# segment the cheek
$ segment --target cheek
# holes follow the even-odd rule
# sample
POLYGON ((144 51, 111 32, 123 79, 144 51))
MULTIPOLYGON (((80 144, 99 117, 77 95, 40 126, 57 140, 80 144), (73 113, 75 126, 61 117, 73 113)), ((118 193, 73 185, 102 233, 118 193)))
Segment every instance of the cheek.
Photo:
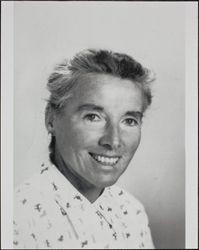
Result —
POLYGON ((99 139, 102 135, 102 130, 100 129, 96 129, 90 128, 83 126, 75 126, 77 127, 74 127, 73 139, 74 137, 79 146, 86 148, 88 147, 97 145, 97 143, 99 139))
POLYGON ((57 123, 55 129, 56 143, 58 148, 60 152, 64 153, 64 155, 67 155, 72 152, 77 145, 78 140, 77 139, 77 134, 73 128, 70 124, 69 122, 64 122, 57 123))
POLYGON ((75 152, 89 148, 89 147, 94 146, 96 145, 101 134, 99 130, 94 130, 72 124, 73 125, 67 124, 69 125, 63 128, 65 129, 60 129, 59 138, 63 145, 65 144, 66 151, 67 150, 69 150, 75 152))
POLYGON ((138 147, 140 143, 141 137, 141 133, 140 129, 138 129, 136 130, 131 133, 126 133, 125 137, 124 137, 125 139, 125 143, 126 149, 130 154, 131 152, 131 154, 135 152, 138 147))

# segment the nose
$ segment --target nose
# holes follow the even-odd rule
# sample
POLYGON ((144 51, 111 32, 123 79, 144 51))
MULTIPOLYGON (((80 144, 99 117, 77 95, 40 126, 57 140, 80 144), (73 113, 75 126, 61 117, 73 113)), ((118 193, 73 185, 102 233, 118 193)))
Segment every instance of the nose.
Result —
POLYGON ((120 148, 122 143, 121 142, 121 137, 119 128, 116 126, 109 124, 104 130, 104 134, 102 136, 99 140, 99 145, 104 147, 105 148, 109 150, 114 150, 120 148))

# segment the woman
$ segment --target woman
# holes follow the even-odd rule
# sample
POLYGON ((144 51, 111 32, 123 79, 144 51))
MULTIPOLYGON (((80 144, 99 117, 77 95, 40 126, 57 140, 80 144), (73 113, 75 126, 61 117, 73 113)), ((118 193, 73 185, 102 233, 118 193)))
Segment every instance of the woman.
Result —
POLYGON ((116 186, 116 182, 128 166, 140 143, 141 135, 142 116, 151 102, 151 93, 149 83, 153 80, 150 76, 150 72, 132 58, 127 55, 104 50, 86 50, 79 53, 71 60, 58 65, 50 76, 47 85, 50 92, 50 97, 47 104, 45 121, 47 130, 51 137, 51 142, 49 146, 50 155, 50 161, 41 164, 41 171, 20 186, 16 191, 14 228, 14 247, 19 248, 57 248, 61 249, 72 248, 129 248, 133 249, 154 248, 148 223, 148 219, 143 206, 137 199, 124 190, 116 186))

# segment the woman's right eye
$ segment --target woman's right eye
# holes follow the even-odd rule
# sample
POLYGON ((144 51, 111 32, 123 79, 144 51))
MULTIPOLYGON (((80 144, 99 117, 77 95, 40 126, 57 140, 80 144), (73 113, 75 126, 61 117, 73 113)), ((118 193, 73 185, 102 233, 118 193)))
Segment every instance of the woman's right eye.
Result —
POLYGON ((97 114, 91 113, 84 116, 85 121, 86 120, 92 122, 97 122, 101 120, 99 116, 97 114))

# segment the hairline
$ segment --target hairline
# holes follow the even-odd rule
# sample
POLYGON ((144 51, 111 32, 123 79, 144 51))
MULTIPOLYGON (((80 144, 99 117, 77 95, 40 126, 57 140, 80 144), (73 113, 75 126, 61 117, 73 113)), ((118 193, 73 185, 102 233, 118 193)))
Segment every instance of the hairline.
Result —
MULTIPOLYGON (((129 77, 126 77, 124 78, 120 76, 113 73, 101 72, 96 72, 92 71, 94 72, 80 72, 73 75, 75 76, 71 76, 70 81, 75 80, 74 82, 74 86, 72 87, 68 93, 69 94, 68 96, 63 103, 63 107, 59 110, 61 111, 65 107, 67 100, 73 96, 73 93, 76 87, 77 88, 79 85, 81 80, 80 77, 82 77, 85 79, 86 75, 87 76, 95 77, 95 75, 100 76, 105 76, 103 77, 109 76, 122 80, 127 80, 131 82, 131 83, 135 85, 141 90, 143 99, 143 113, 145 112, 148 106, 146 103, 147 101, 147 97, 145 97, 144 88, 140 83, 139 81, 134 80, 129 77), (76 81, 75 79, 76 77, 76 81)), ((85 81, 84 84, 86 84, 85 81)))

